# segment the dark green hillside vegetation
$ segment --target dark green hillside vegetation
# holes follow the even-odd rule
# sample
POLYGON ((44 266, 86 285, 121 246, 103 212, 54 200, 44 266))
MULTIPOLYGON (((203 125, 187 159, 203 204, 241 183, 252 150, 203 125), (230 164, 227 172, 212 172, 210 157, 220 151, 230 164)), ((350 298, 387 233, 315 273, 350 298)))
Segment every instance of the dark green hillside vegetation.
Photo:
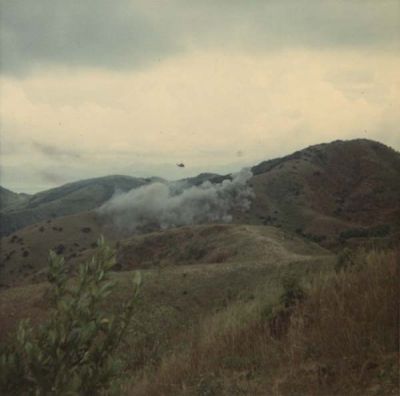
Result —
POLYGON ((9 209, 15 207, 17 207, 25 202, 29 199, 29 195, 27 194, 19 194, 9 190, 0 186, 0 210, 9 209))
POLYGON ((25 199, 21 200, 16 205, 1 207, 0 217, 1 221, 1 235, 7 235, 21 228, 38 222, 56 218, 62 216, 74 214, 87 211, 98 207, 106 201, 109 200, 116 191, 128 191, 146 184, 150 183, 153 179, 145 179, 117 175, 79 181, 32 195, 25 199))

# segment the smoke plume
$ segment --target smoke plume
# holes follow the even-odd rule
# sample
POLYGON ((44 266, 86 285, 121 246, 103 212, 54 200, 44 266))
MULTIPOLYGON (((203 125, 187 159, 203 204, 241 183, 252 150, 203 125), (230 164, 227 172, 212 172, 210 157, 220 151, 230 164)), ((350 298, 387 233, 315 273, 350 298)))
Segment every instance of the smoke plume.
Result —
POLYGON ((165 229, 185 225, 215 222, 230 222, 232 218, 232 210, 239 210, 243 211, 249 209, 253 192, 247 181, 253 176, 249 169, 244 169, 240 172, 233 175, 231 179, 227 179, 217 184, 207 181, 198 186, 190 186, 183 188, 172 183, 168 184, 158 182, 135 189, 125 193, 118 193, 98 209, 98 213, 118 229, 127 232, 133 232, 158 228, 165 229))

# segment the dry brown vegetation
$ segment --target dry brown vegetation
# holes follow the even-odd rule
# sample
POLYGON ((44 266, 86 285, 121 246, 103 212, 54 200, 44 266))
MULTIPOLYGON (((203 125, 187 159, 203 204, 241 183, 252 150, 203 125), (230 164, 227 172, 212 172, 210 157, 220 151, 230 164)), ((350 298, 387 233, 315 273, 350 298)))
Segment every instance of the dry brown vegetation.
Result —
POLYGON ((307 299, 291 308, 284 308, 276 304, 280 289, 269 289, 267 293, 258 293, 252 301, 234 303, 224 311, 209 317, 182 341, 181 345, 163 359, 155 372, 147 372, 142 379, 126 389, 126 393, 132 395, 344 395, 383 395, 398 394, 399 257, 399 252, 388 251, 384 252, 359 252, 352 260, 352 266, 345 271, 316 279, 307 288, 307 299), (281 332, 272 331, 272 325, 280 319, 288 326, 280 326, 281 332))
POLYGON ((376 239, 375 243, 385 246, 395 240, 394 235, 399 232, 400 206, 398 197, 400 193, 400 157, 399 153, 379 143, 362 139, 349 141, 338 141, 309 147, 285 157, 264 162, 252 168, 254 175, 251 181, 256 197, 249 212, 239 216, 241 223, 262 224, 277 226, 297 233, 330 249, 340 248, 344 242, 353 244, 359 241, 363 236, 376 239))
MULTIPOLYGON (((289 255, 298 259, 292 262, 282 258, 273 265, 269 261, 262 265, 254 262, 177 265, 164 268, 143 270, 144 283, 134 322, 120 354, 126 365, 121 374, 124 395, 280 395, 389 395, 398 392, 398 316, 399 252, 387 251, 360 251, 354 256, 348 248, 339 260, 341 272, 334 273, 333 255, 326 255, 300 260, 301 255, 289 255), (306 296, 300 303, 284 307, 282 280, 288 274, 299 279, 306 296)), ((47 285, 42 284, 4 290, 0 296, 0 321, 4 320, 6 333, 16 324, 17 319, 27 317, 42 318, 46 313, 43 291, 47 285)), ((110 306, 118 305, 127 293, 126 279, 128 273, 115 273, 115 277, 122 281, 115 300, 109 301, 110 306)))

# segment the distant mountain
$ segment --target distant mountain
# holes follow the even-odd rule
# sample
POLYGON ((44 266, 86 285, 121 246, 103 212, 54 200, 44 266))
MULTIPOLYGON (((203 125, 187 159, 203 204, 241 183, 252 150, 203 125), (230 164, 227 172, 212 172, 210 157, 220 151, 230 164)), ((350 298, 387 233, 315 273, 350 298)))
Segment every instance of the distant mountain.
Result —
POLYGON ((16 193, 0 186, 0 209, 8 209, 22 204, 28 200, 30 195, 21 193, 16 193))
MULTIPOLYGON (((365 139, 347 140, 312 146, 283 157, 262 162, 252 168, 253 176, 250 182, 255 194, 250 210, 246 213, 234 213, 234 223, 241 224, 266 225, 279 227, 330 248, 367 240, 380 243, 400 236, 400 153, 380 143, 365 139)), ((14 193, 7 191, 4 195, 14 202, 11 206, 4 206, 1 215, 1 235, 7 235, 28 225, 67 215, 84 213, 98 207, 112 197, 115 191, 127 191, 155 181, 164 181, 159 178, 137 178, 126 176, 107 176, 68 184, 30 196, 16 198, 14 193)), ((204 173, 195 177, 184 179, 171 183, 171 188, 178 192, 189 186, 198 185, 207 180, 217 184, 232 176, 222 176, 210 173, 204 173)))
POLYGON ((380 143, 363 139, 348 141, 340 141, 312 146, 285 157, 263 162, 252 168, 254 176, 251 181, 256 195, 249 213, 236 215, 235 221, 241 223, 263 224, 281 227, 327 246, 333 246, 354 238, 377 239, 398 233, 400 228, 400 153, 380 143))
POLYGON ((179 180, 178 182, 183 183, 185 183, 192 186, 196 186, 200 185, 206 181, 214 181, 220 178, 221 178, 221 176, 217 174, 213 173, 202 173, 196 176, 179 180))
MULTIPOLYGON (((111 198, 116 191, 127 191, 150 183, 155 180, 152 178, 137 178, 126 176, 114 175, 103 177, 90 179, 71 183, 32 195, 18 201, 15 197, 13 205, 9 204, 1 207, 0 217, 1 225, 0 231, 2 235, 6 235, 23 227, 40 221, 90 210, 99 206, 111 198)), ((2 189, 2 197, 4 193, 7 202, 11 201, 15 194, 5 189, 2 189)))
MULTIPOLYGON (((0 207, 0 236, 7 235, 24 227, 38 222, 87 211, 97 208, 112 197, 115 192, 125 192, 153 182, 167 182, 163 179, 158 177, 142 178, 138 178, 120 175, 112 175, 103 177, 84 180, 66 184, 62 186, 44 191, 30 196, 26 194, 17 194, 1 187, 0 194, 0 198, 5 201, 0 207)), ((216 174, 208 173, 203 173, 198 176, 184 179, 175 182, 175 186, 177 190, 200 184, 207 180, 220 176, 216 174)))

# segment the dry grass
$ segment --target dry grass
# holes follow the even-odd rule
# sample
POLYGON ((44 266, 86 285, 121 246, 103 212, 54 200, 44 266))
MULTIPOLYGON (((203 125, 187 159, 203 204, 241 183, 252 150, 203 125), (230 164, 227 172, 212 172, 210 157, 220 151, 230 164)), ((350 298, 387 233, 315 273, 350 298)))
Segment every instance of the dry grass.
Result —
POLYGON ((271 304, 277 304, 279 290, 269 290, 269 296, 259 294, 251 301, 232 304, 224 311, 204 320, 202 325, 185 337, 182 347, 178 347, 162 360, 156 371, 147 372, 137 383, 124 392, 130 395, 317 395, 391 395, 398 391, 398 363, 399 252, 364 252, 358 256, 356 265, 349 270, 314 282, 304 303, 297 305, 291 314, 287 331, 276 337, 271 337, 271 304))
MULTIPOLYGON (((187 345, 183 350, 174 352, 162 360, 155 375, 148 373, 128 394, 137 396, 142 395, 154 396, 158 395, 203 394, 211 395, 218 394, 237 394, 232 391, 244 377, 250 377, 267 359, 275 347, 272 342, 266 342, 267 333, 264 325, 259 322, 260 313, 257 304, 252 304, 235 305, 222 314, 217 315, 204 321, 200 328, 194 331, 182 342, 187 345)), ((253 391, 247 394, 257 394, 252 383, 253 391)))
POLYGON ((282 381, 282 393, 288 393, 303 383, 305 394, 325 394, 334 392, 338 394, 365 394, 365 389, 376 389, 379 395, 396 388, 398 379, 397 353, 399 348, 399 252, 379 252, 373 251, 368 253, 362 251, 357 255, 354 266, 346 272, 342 272, 325 281, 319 281, 314 287, 306 303, 298 307, 291 320, 286 349, 289 370, 282 381))

